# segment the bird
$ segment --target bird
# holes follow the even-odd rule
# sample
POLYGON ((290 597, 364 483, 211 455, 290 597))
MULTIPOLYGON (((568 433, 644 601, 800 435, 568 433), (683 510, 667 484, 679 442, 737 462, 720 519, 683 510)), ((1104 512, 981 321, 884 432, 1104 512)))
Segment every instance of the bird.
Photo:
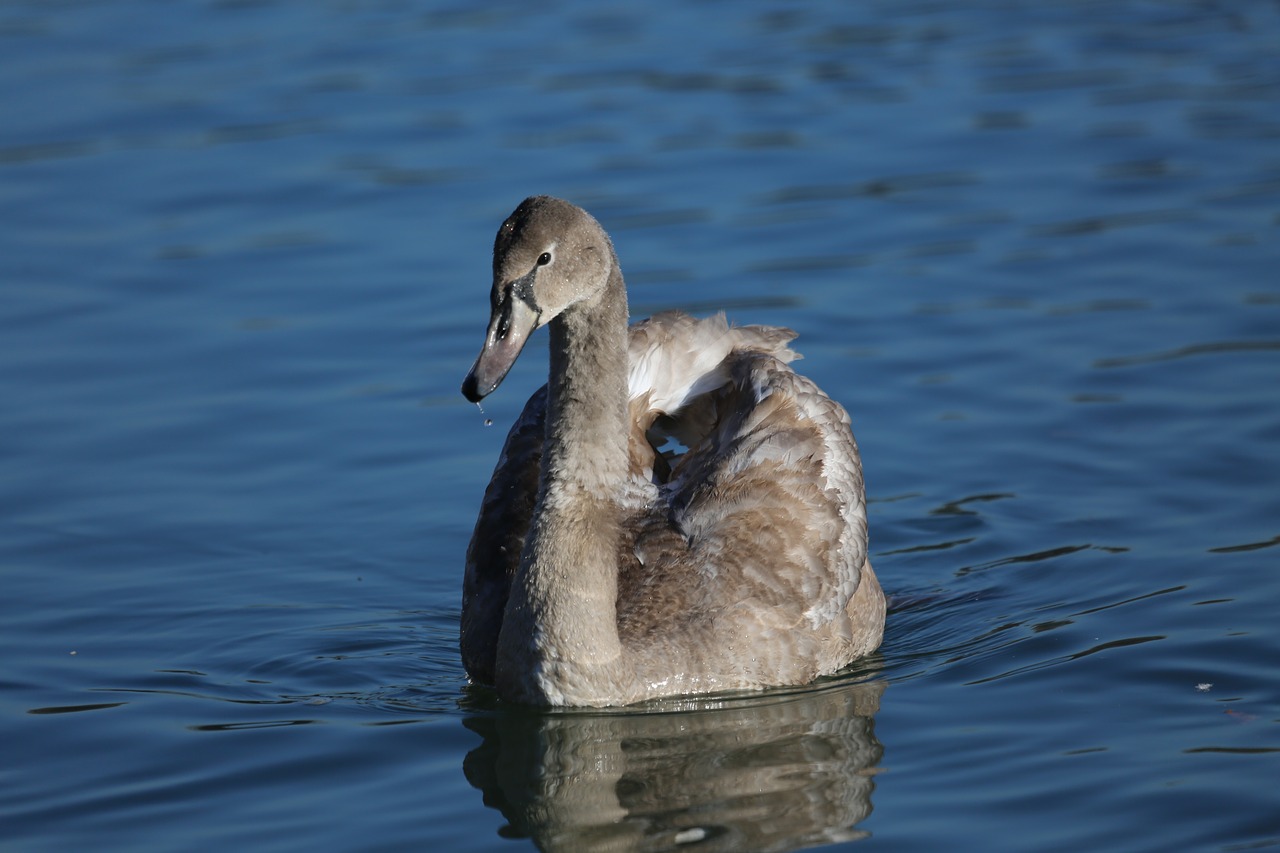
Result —
POLYGON ((876 650, 883 637, 886 599, 868 557, 866 505, 861 460, 846 410, 793 368, 792 330, 764 325, 730 326, 723 313, 701 319, 672 310, 629 325, 626 287, 614 245, 601 224, 581 207, 552 196, 533 196, 522 201, 499 228, 494 242, 490 316, 482 349, 462 383, 462 395, 476 404, 497 388, 537 328, 549 327, 549 381, 532 395, 510 429, 484 496, 466 556, 460 629, 461 658, 471 682, 492 685, 503 700, 537 706, 607 707, 663 698, 809 684, 876 650))

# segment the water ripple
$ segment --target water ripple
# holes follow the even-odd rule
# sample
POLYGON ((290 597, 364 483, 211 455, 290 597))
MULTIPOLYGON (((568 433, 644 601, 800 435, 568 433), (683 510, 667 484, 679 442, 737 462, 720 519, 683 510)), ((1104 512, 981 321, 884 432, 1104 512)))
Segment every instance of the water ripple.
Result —
POLYGON ((1208 553, 1238 553, 1259 550, 1280 545, 1280 534, 1268 540, 1256 542, 1235 545, 1214 547, 1208 549, 1208 553))
POLYGON ((1249 352, 1269 352, 1280 351, 1280 341, 1260 340, 1256 341, 1225 341, 1191 345, 1170 350, 1138 355, 1098 359, 1093 362, 1093 367, 1103 369, 1122 368, 1177 360, 1187 358, 1249 352))

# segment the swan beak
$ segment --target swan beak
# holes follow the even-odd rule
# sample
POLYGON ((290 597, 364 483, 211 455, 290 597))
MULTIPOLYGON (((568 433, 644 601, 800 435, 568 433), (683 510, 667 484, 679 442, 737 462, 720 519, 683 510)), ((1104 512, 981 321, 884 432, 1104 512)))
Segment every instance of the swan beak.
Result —
POLYGON ((462 394, 472 403, 478 402, 498 387, 518 357, 529 336, 538 326, 541 314, 537 307, 518 294, 521 288, 512 287, 507 289, 503 300, 493 312, 483 348, 465 378, 461 388, 462 394))

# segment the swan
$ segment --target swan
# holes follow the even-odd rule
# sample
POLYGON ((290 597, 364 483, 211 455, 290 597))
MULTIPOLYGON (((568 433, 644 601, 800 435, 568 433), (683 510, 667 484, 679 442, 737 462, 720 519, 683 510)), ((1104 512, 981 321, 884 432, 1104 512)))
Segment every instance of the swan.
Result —
POLYGON ((471 680, 494 685, 505 700, 544 706, 613 706, 667 696, 805 684, 877 649, 883 634, 886 600, 868 559, 865 501, 860 458, 846 411, 788 364, 799 356, 787 346, 796 333, 772 326, 730 327, 722 314, 702 320, 671 311, 629 326, 624 279, 610 238, 590 213, 562 199, 539 195, 524 200, 499 228, 494 245, 491 314, 483 347, 461 386, 465 398, 476 403, 498 387, 536 328, 550 327, 549 383, 534 393, 511 428, 485 494, 466 558, 460 637, 462 660, 471 680))

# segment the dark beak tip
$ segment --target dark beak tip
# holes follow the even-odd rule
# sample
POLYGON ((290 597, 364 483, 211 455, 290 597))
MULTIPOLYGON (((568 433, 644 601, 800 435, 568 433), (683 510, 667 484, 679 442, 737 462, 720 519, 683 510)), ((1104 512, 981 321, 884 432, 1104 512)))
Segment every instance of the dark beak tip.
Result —
POLYGON ((487 392, 482 392, 478 386, 477 380, 474 374, 469 374, 464 380, 461 387, 461 392, 466 399, 472 403, 479 403, 486 396, 487 392))

